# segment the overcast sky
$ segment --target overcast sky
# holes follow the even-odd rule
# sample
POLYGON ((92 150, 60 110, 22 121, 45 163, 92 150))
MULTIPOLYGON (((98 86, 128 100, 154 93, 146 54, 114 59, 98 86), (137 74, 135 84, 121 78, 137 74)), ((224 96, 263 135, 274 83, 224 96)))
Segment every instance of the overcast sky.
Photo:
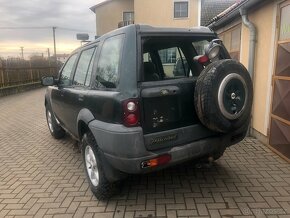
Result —
POLYGON ((95 14, 88 8, 104 0, 86 0, 82 1, 78 0, 0 0, 0 56, 20 56, 20 47, 24 46, 24 52, 26 57, 34 53, 44 53, 45 56, 48 47, 52 55, 53 53, 52 25, 57 27, 56 31, 57 53, 69 53, 81 44, 76 39, 76 33, 81 32, 88 32, 90 35, 90 39, 93 39, 95 35, 95 14), (24 28, 29 27, 44 28, 42 29, 3 29, 3 27, 16 28, 22 27, 24 28))

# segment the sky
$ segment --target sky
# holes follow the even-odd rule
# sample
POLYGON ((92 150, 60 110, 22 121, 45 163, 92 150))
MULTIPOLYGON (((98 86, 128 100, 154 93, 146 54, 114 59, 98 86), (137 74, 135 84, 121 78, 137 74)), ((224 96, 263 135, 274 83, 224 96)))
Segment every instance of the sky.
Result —
POLYGON ((95 14, 88 8, 104 0, 86 0, 82 1, 78 0, 0 0, 0 57, 8 57, 6 56, 20 57, 21 51, 20 47, 23 47, 25 59, 34 54, 42 54, 47 57, 47 48, 51 49, 49 54, 53 55, 53 44, 52 27, 56 26, 56 42, 57 54, 69 53, 80 46, 80 41, 77 41, 76 37, 76 33, 88 33, 90 36, 90 40, 94 39, 96 28, 95 14))

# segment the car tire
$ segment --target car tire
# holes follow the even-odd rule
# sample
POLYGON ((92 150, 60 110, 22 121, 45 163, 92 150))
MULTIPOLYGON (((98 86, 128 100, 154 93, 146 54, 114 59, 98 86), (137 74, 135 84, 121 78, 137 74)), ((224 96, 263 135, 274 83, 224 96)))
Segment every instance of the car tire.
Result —
POLYGON ((113 183, 108 181, 105 175, 105 174, 100 151, 95 140, 95 139, 91 132, 84 134, 82 141, 82 155, 85 171, 86 176, 89 183, 90 188, 93 193, 98 200, 106 200, 108 199, 116 192, 117 188, 117 183, 115 182, 113 183))
POLYGON ((196 83, 194 100, 195 102, 195 108, 199 119, 203 125, 212 130, 218 132, 225 133, 236 130, 242 127, 250 119, 253 97, 253 88, 251 78, 247 70, 243 65, 236 61, 231 59, 226 59, 217 61, 207 66, 202 72, 198 78, 196 83))
POLYGON ((49 108, 46 108, 46 118, 49 130, 52 136, 56 139, 60 139, 64 137, 65 136, 65 132, 63 128, 58 124, 53 114, 49 108))

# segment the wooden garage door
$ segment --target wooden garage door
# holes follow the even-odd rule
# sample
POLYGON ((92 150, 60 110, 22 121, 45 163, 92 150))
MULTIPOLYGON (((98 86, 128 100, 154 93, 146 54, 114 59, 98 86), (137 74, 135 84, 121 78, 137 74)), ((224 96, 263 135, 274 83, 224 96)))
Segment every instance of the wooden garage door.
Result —
POLYGON ((279 12, 278 20, 279 28, 278 35, 276 56, 275 73, 273 77, 273 87, 272 109, 271 120, 270 137, 269 141, 270 145, 289 159, 290 159, 290 0, 284 2, 280 5, 279 12))

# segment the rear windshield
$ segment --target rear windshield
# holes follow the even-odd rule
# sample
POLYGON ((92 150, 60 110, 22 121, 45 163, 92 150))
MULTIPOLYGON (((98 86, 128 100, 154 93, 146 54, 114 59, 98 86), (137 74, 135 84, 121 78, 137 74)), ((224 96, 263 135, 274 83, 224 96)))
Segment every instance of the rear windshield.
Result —
POLYGON ((194 76, 198 76, 202 70, 200 66, 196 63, 193 60, 195 56, 202 55, 205 53, 205 49, 213 38, 209 38, 177 37, 147 37, 142 39, 143 63, 143 77, 142 75, 143 81, 154 81, 187 77, 194 76))

